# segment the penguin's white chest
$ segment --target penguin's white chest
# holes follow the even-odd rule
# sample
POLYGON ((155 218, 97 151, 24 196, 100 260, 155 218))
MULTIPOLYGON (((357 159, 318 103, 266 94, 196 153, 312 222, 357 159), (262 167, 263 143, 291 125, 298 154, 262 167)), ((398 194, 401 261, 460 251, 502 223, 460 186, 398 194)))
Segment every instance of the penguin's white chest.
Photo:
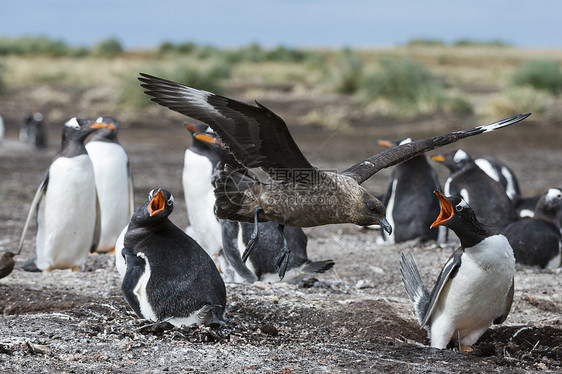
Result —
POLYGON ((54 161, 49 170, 49 179, 47 188, 38 210, 38 225, 36 249, 37 258, 36 263, 39 269, 44 270, 51 268, 70 268, 84 265, 92 243, 96 219, 96 195, 93 166, 88 155, 81 155, 72 158, 60 157, 54 161))
POLYGON ((94 170, 96 186, 100 205, 101 215, 101 235, 98 250, 103 251, 109 250, 115 246, 115 243, 123 227, 127 225, 131 215, 132 207, 130 207, 128 170, 127 167, 128 159, 125 151, 119 144, 99 141, 87 143, 86 148, 91 158, 94 170))
POLYGON ((514 274, 515 262, 512 250, 506 239, 503 235, 496 235, 487 238, 475 246, 465 250, 459 270, 455 277, 446 284, 442 291, 432 318, 431 335, 433 347, 441 344, 434 344, 434 339, 437 343, 441 338, 445 347, 451 338, 460 340, 462 344, 471 346, 491 324, 494 319, 502 314, 506 300, 506 296, 511 286, 514 274))
POLYGON ((222 247, 222 240, 221 227, 214 213, 214 206, 215 202, 214 189, 212 182, 213 165, 207 157, 197 154, 188 149, 185 153, 183 175, 183 183, 185 198, 189 220, 191 225, 190 234, 205 250, 208 254, 212 256, 218 253, 222 247))

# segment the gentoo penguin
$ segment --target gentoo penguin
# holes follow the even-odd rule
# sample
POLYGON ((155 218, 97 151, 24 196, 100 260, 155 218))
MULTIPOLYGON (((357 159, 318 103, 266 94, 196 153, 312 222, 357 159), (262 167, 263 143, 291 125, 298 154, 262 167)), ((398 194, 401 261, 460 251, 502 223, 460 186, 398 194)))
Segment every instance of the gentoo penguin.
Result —
POLYGON ((558 217, 562 211, 562 190, 558 188, 550 188, 546 193, 542 195, 535 208, 533 218, 524 218, 509 225, 503 229, 503 233, 508 239, 513 249, 517 263, 545 268, 556 268, 561 266, 562 256, 562 235, 560 229, 560 223, 558 217))
POLYGON ((473 162, 492 179, 499 183, 504 189, 507 195, 512 202, 516 202, 519 198, 521 194, 518 182, 514 172, 503 162, 493 157, 481 157, 474 159, 467 153, 461 149, 458 149, 445 153, 441 156, 434 156, 431 158, 435 161, 441 162, 453 173, 460 170, 468 164, 473 162))
POLYGON ((226 292, 224 283, 214 263, 202 247, 167 218, 173 210, 174 198, 168 191, 159 188, 151 191, 143 205, 133 214, 124 238, 124 246, 121 253, 126 263, 126 270, 121 287, 125 299, 138 316, 147 320, 161 322, 166 321, 176 326, 205 325, 224 324, 224 312, 226 304, 226 292))
POLYGON ((219 159, 215 152, 209 147, 208 143, 199 140, 193 136, 196 133, 204 133, 211 130, 207 125, 199 124, 184 123, 184 127, 192 134, 192 145, 185 151, 182 179, 185 199, 190 226, 186 229, 187 233, 203 247, 211 257, 219 255, 222 248, 220 224, 214 213, 215 198, 214 193, 213 176, 219 159))
POLYGON ((108 252, 114 249, 116 241, 123 228, 127 225, 134 210, 133 182, 127 155, 125 151, 118 141, 118 121, 112 117, 103 116, 98 118, 95 122, 107 124, 107 127, 95 132, 85 147, 93 164, 95 177, 95 182, 98 195, 101 213, 101 233, 98 246, 95 250, 100 253, 108 252))
POLYGON ((71 268, 76 271, 82 269, 90 250, 97 247, 100 232, 99 217, 99 204, 97 200, 93 166, 84 145, 85 138, 94 131, 106 127, 106 124, 73 118, 65 123, 62 133, 62 147, 51 164, 33 199, 21 237, 18 252, 22 249, 25 235, 33 214, 37 209, 36 259, 24 265, 24 270, 33 271, 71 268))
MULTIPOLYGON (((386 208, 386 217, 393 229, 391 235, 381 230, 381 238, 383 243, 398 243, 418 238, 426 240, 437 240, 438 230, 431 230, 430 226, 439 211, 439 202, 432 197, 432 191, 441 190, 437 174, 427 161, 426 157, 422 154, 395 166, 392 172, 387 189, 382 201, 386 208)), ((389 148, 412 142, 411 138, 407 138, 395 143, 381 140, 378 144, 389 148)))
POLYGON ((447 197, 435 191, 441 203, 441 213, 431 227, 444 225, 453 230, 460 239, 461 247, 453 253, 441 271, 431 293, 425 288, 411 254, 401 256, 400 264, 403 281, 407 292, 414 303, 416 315, 421 327, 427 328, 432 347, 444 349, 452 339, 459 344, 462 351, 470 351, 472 346, 492 323, 500 325, 507 317, 513 301, 515 261, 512 249, 506 237, 493 227, 480 223, 471 207, 461 197, 447 197))
MULTIPOLYGON (((266 222, 258 223, 256 228, 254 223, 237 222, 226 220, 220 220, 222 229, 222 244, 225 255, 236 272, 247 282, 253 282, 257 280, 273 283, 281 280, 291 283, 295 283, 314 273, 322 273, 332 268, 334 264, 333 260, 315 261, 309 261, 307 254, 307 243, 308 239, 301 227, 285 227, 285 234, 287 244, 292 250, 284 278, 280 279, 276 272, 279 251, 283 246, 283 237, 278 229, 278 225, 272 222, 266 222), (254 250, 250 253, 245 266, 242 260, 243 252, 257 229, 260 232, 261 240, 255 244, 254 250)), ((218 169, 222 168, 222 165, 227 164, 232 168, 240 170, 244 168, 224 146, 214 132, 208 132, 204 134, 200 133, 193 134, 197 141, 207 143, 219 158, 218 169)))
POLYGON ((19 136, 20 141, 34 145, 37 148, 43 148, 47 146, 47 134, 45 126, 43 122, 44 118, 42 114, 37 112, 33 114, 27 114, 24 118, 20 125, 19 136))
MULTIPOLYGON (((417 141, 390 149, 368 158, 339 173, 321 170, 311 165, 293 139, 284 121, 274 113, 259 103, 254 106, 208 92, 192 88, 178 83, 141 73, 141 85, 154 102, 207 124, 215 131, 240 163, 249 168, 261 168, 270 179, 265 183, 241 173, 237 174, 231 170, 223 170, 216 184, 216 214, 218 218, 249 222, 272 221, 279 224, 282 232, 284 225, 303 227, 340 223, 353 223, 364 227, 378 223, 389 233, 392 229, 385 217, 385 206, 360 185, 381 169, 400 163, 425 152, 467 137, 496 130, 525 119, 529 114, 515 116, 488 125, 417 141)), ((290 249, 285 246, 282 250, 283 256, 279 270, 280 276, 286 270, 290 249)))
POLYGON ((454 150, 438 156, 432 156, 431 159, 444 164, 452 173, 445 183, 444 188, 445 195, 457 195, 462 197, 471 207, 481 222, 501 229, 516 220, 517 216, 514 205, 507 195, 504 188, 475 163, 473 159, 461 150, 454 150))

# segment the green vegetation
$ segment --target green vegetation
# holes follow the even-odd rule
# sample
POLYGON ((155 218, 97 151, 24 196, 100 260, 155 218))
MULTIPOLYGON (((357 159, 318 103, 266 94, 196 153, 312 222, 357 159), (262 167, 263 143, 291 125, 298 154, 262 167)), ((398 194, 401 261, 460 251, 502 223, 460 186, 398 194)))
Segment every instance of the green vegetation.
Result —
POLYGON ((423 46, 429 46, 434 47, 438 46, 440 47, 445 46, 445 44, 442 40, 436 39, 416 38, 410 40, 405 44, 410 47, 423 46))
POLYGON ((437 77, 423 64, 406 58, 401 59, 388 57, 380 60, 379 65, 379 70, 367 76, 364 81, 363 86, 367 101, 383 99, 386 103, 385 108, 386 114, 393 117, 411 117, 420 114, 430 114, 441 112, 471 113, 472 109, 469 103, 461 98, 446 94, 441 80, 437 77))
POLYGON ((344 94, 352 94, 358 91, 361 86, 364 75, 364 66, 363 62, 358 55, 349 49, 344 49, 338 54, 334 68, 331 72, 331 77, 333 81, 333 86, 336 92, 344 94))
POLYGON ((452 46, 459 47, 476 47, 474 46, 481 47, 508 47, 513 46, 509 43, 501 40, 479 41, 470 39, 461 39, 454 42, 452 46))
POLYGON ((123 49, 120 42, 114 38, 109 39, 101 40, 93 47, 91 52, 95 56, 106 57, 110 58, 114 57, 123 52, 123 49))
POLYGON ((69 56, 75 56, 77 57, 85 55, 88 50, 82 47, 75 48, 68 46, 65 42, 58 40, 52 40, 45 37, 22 37, 20 38, 0 38, 0 55, 42 55, 54 57, 69 56))
POLYGON ((513 84, 517 86, 529 86, 539 90, 543 90, 556 95, 562 91, 562 72, 559 63, 556 61, 540 60, 532 60, 519 67, 513 74, 511 78, 513 84))

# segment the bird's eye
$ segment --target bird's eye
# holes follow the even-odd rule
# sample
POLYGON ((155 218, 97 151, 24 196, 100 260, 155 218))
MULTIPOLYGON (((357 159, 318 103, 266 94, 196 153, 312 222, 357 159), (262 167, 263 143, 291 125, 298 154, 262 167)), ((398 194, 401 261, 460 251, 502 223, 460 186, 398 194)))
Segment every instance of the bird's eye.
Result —
POLYGON ((460 212, 461 211, 463 210, 463 206, 461 205, 457 205, 456 208, 456 210, 460 212))
POLYGON ((168 206, 172 206, 174 202, 174 200, 172 196, 167 202, 168 206))
POLYGON ((152 199, 153 198, 155 193, 155 189, 154 189, 150 191, 149 194, 149 199, 152 199))

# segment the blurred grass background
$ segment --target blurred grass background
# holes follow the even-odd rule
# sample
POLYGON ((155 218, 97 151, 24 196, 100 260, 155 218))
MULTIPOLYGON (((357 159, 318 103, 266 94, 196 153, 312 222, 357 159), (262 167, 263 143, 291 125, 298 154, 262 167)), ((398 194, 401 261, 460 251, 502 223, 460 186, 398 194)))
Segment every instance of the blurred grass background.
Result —
POLYGON ((138 120, 138 114, 151 107, 137 80, 138 72, 145 72, 184 83, 194 87, 243 99, 318 100, 318 104, 298 109, 292 123, 345 128, 370 116, 395 121, 409 121, 419 117, 446 115, 457 117, 476 116, 486 121, 520 112, 533 112, 533 121, 560 122, 562 83, 562 50, 521 50, 499 41, 478 42, 463 39, 449 45, 437 40, 414 39, 402 46, 387 49, 365 50, 304 50, 285 47, 265 48, 255 44, 236 49, 220 49, 190 42, 180 43, 164 42, 153 50, 124 50, 117 39, 102 40, 90 48, 70 46, 61 41, 40 37, 15 38, 0 38, 0 102, 10 95, 27 95, 29 110, 44 110, 53 120, 74 115, 65 111, 65 104, 76 104, 77 110, 87 111, 89 105, 120 117, 125 121, 138 120))

